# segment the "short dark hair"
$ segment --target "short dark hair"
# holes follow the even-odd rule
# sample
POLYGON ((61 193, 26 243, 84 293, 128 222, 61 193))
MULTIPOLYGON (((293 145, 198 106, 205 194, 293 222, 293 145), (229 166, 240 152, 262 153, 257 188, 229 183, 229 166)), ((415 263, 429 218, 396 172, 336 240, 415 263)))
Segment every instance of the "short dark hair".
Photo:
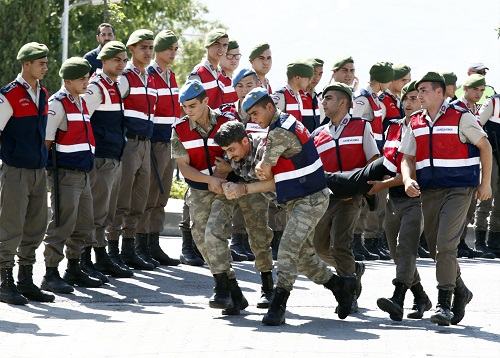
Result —
POLYGON ((207 96, 206 91, 204 90, 196 97, 192 99, 196 99, 201 103, 207 96))
POLYGON ((441 88, 443 91, 443 96, 446 92, 446 86, 444 82, 440 82, 440 81, 438 82, 431 82, 430 81, 432 90, 436 90, 437 88, 441 88))
POLYGON ((215 143, 222 147, 226 147, 230 145, 235 142, 241 143, 242 140, 246 137, 248 137, 245 127, 241 122, 235 121, 229 121, 221 125, 221 126, 215 135, 214 138, 215 143))
POLYGON ((102 23, 98 26, 96 35, 100 35, 102 27, 103 28, 108 27, 112 29, 113 34, 115 34, 114 28, 111 24, 107 23, 102 23))

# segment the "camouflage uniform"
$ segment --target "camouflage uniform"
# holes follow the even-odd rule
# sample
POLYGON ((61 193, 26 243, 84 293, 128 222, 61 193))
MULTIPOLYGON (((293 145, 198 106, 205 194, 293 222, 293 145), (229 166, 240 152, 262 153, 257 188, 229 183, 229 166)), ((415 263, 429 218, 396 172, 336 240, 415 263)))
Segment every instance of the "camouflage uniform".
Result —
MULTIPOLYGON (((233 214, 234 204, 227 200, 225 196, 217 194, 207 190, 200 190, 190 187, 187 192, 186 197, 186 203, 189 207, 192 233, 193 238, 198 249, 209 266, 212 274, 228 273, 229 278, 234 278, 235 276, 230 264, 231 257, 228 245, 228 238, 230 235, 231 219, 233 214)), ((219 115, 216 111, 210 110, 210 121, 207 131, 195 122, 190 120, 190 130, 196 129, 205 139, 216 125, 219 115)), ((173 129, 171 143, 172 147, 172 157, 173 159, 189 155, 178 136, 176 130, 173 129)))

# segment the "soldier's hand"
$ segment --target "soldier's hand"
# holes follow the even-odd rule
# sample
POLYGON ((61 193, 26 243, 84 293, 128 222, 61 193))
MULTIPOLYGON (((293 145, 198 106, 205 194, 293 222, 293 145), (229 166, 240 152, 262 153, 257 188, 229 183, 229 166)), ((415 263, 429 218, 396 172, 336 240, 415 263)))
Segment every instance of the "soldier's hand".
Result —
POLYGON ((477 199, 483 201, 489 199, 492 195, 492 190, 490 185, 484 185, 482 182, 478 187, 475 193, 475 199, 477 199))
POLYGON ((375 194, 379 192, 385 188, 385 187, 382 181, 368 181, 367 183, 372 185, 372 187, 368 193, 366 194, 370 195, 375 194))
POLYGON ((405 187, 405 191, 408 196, 413 197, 418 197, 420 194, 420 189, 418 183, 414 180, 410 178, 404 182, 405 187))
POLYGON ((208 181, 208 186, 209 190, 217 194, 224 194, 223 187, 222 189, 222 184, 228 182, 224 179, 213 177, 211 176, 208 181))
POLYGON ((229 200, 235 199, 239 198, 245 194, 245 188, 243 184, 227 183, 224 186, 224 193, 229 200))

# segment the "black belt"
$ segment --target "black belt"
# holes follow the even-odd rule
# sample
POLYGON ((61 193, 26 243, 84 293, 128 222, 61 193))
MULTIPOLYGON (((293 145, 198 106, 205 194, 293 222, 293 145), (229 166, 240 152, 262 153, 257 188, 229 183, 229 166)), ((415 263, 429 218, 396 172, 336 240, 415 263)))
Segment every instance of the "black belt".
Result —
POLYGON ((127 132, 126 135, 127 138, 142 141, 148 141, 151 139, 149 138, 144 136, 138 135, 131 133, 127 132))
POLYGON ((59 169, 62 169, 70 171, 77 172, 87 173, 89 172, 83 169, 77 169, 64 166, 58 166, 59 169))

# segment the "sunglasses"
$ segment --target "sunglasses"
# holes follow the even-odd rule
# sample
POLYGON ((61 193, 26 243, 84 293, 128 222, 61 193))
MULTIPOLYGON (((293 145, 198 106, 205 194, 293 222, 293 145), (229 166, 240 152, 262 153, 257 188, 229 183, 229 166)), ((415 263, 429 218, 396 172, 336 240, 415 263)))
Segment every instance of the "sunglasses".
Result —
POLYGON ((240 54, 226 54, 226 58, 229 60, 233 60, 234 59, 238 60, 243 56, 240 54))
POLYGON ((482 76, 486 75, 486 71, 487 73, 486 69, 481 69, 483 70, 476 70, 470 71, 477 74, 484 75, 482 76))

